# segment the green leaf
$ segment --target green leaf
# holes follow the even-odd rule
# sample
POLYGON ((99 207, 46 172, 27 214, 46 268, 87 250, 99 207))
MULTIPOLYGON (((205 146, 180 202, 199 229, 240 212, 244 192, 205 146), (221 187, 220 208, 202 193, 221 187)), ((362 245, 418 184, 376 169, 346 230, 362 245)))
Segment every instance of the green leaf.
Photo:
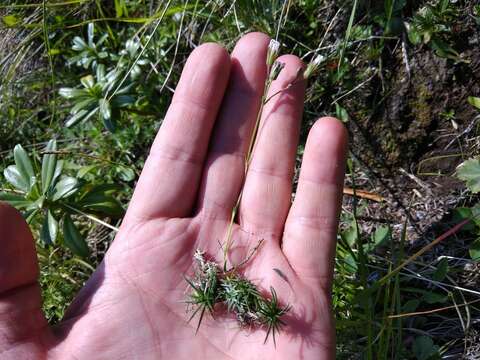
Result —
POLYGON ((89 95, 83 89, 67 88, 60 88, 59 91, 59 95, 67 99, 70 99, 78 97, 83 97, 89 95))
POLYGON ((7 181, 13 186, 17 189, 22 191, 26 193, 29 191, 29 184, 28 180, 23 177, 20 173, 18 169, 15 165, 11 165, 4 169, 4 175, 7 181))
POLYGON ((379 246, 383 245, 390 240, 391 234, 391 230, 389 226, 379 226, 375 231, 373 235, 373 241, 375 245, 375 246, 379 246))
POLYGON ((478 97, 474 97, 470 96, 469 98, 468 96, 468 103, 478 109, 480 109, 480 98, 478 97))
POLYGON ((7 15, 2 17, 2 20, 6 27, 15 27, 20 21, 16 16, 12 15, 7 15))
POLYGON ((415 312, 420 304, 420 300, 416 299, 409 299, 402 307, 402 312, 406 313, 415 312))
POLYGON ((341 234, 342 239, 351 247, 352 247, 357 243, 358 239, 358 234, 357 227, 355 221, 352 221, 349 227, 344 231, 341 234))
POLYGON ((46 245, 55 243, 58 231, 58 222, 53 216, 50 210, 48 210, 47 215, 44 220, 41 231, 40 236, 41 239, 46 245))
POLYGON ((76 51, 82 51, 88 47, 84 40, 80 37, 79 36, 75 36, 73 40, 73 44, 72 49, 76 51))
POLYGON ((100 113, 103 119, 106 120, 110 120, 111 118, 112 112, 111 114, 111 109, 109 101, 104 99, 100 99, 99 102, 100 109, 100 113))
POLYGON ((422 39, 421 40, 421 36, 418 30, 415 26, 410 25, 410 26, 407 27, 408 30, 407 35, 408 33, 408 38, 413 45, 417 45, 421 43, 422 39))
POLYGON ((136 175, 133 169, 128 167, 122 166, 117 166, 116 168, 116 172, 120 179, 124 181, 129 182, 135 179, 136 175))
POLYGON ((480 159, 469 159, 462 163, 457 169, 457 177, 462 180, 466 182, 467 187, 474 193, 480 192, 480 159))
POLYGON ((347 110, 341 106, 337 103, 335 104, 336 110, 336 117, 342 121, 343 123, 348 122, 350 118, 349 117, 347 110))
POLYGON ((448 300, 448 296, 446 295, 441 294, 429 291, 426 291, 423 296, 423 300, 429 304, 442 303, 443 303, 448 300))
POLYGON ((480 238, 479 238, 474 241, 474 242, 470 244, 469 253, 471 259, 476 261, 480 260, 480 238))
POLYGON ((94 109, 89 112, 86 110, 81 110, 66 121, 65 124, 66 127, 70 127, 76 124, 81 121, 86 121, 96 114, 96 113, 99 109, 100 108, 96 107, 94 109))
POLYGON ((63 221, 63 227, 64 241, 66 246, 75 254, 82 257, 87 257, 89 254, 89 250, 85 240, 82 236, 69 215, 65 215, 63 221))
POLYGON ((0 201, 4 201, 8 203, 14 207, 19 209, 26 208, 32 205, 32 201, 25 199, 23 196, 15 194, 5 193, 0 193, 0 201))
POLYGON ((427 360, 438 353, 439 348, 436 344, 435 346, 433 341, 430 337, 426 336, 420 336, 415 339, 413 346, 413 352, 417 360, 427 360))
POLYGON ((95 30, 93 21, 92 23, 91 21, 88 25, 87 33, 88 37, 88 43, 89 47, 93 48, 95 46, 94 41, 94 32, 95 30))
MULTIPOLYGON (((57 154, 43 154, 42 165, 41 175, 42 187, 42 194, 46 194, 52 182, 54 176, 57 163, 57 154)), ((53 152, 57 150, 56 140, 50 140, 47 145, 45 150, 53 152)))
POLYGON ((103 118, 103 122, 106 129, 112 133, 114 133, 116 129, 116 123, 114 119, 112 118, 103 118))
POLYGON ((447 258, 442 258, 437 266, 437 268, 432 277, 434 281, 443 281, 445 278, 448 272, 448 262, 447 258))
POLYGON ((79 181, 75 178, 71 177, 66 177, 62 179, 55 185, 52 200, 56 201, 60 199, 66 198, 74 194, 78 190, 81 185, 79 181))
POLYGON ((83 209, 101 213, 111 217, 118 218, 124 215, 124 210, 121 205, 114 197, 106 195, 100 192, 93 192, 88 194, 78 203, 83 209))
POLYGON ((32 164, 29 157, 27 153, 19 143, 14 149, 14 158, 17 170, 22 177, 24 182, 28 184, 28 192, 35 183, 35 175, 32 164))
POLYGON ((88 89, 92 88, 95 84, 95 81, 92 75, 88 75, 81 78, 80 81, 83 86, 88 89))
POLYGON ((134 103, 135 102, 135 98, 133 96, 129 95, 118 95, 120 96, 116 96, 113 98, 111 103, 112 107, 121 108, 125 107, 134 103))

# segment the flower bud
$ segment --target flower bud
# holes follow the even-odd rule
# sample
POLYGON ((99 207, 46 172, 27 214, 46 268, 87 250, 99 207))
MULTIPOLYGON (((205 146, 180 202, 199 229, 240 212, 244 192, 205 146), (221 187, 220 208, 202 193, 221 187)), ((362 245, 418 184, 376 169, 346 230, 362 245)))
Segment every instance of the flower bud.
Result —
POLYGON ((303 74, 303 78, 306 79, 307 79, 317 70, 320 65, 325 59, 325 57, 321 55, 317 55, 307 66, 303 74))
POLYGON ((267 58, 266 62, 268 67, 270 68, 271 67, 278 56, 280 47, 280 43, 277 40, 271 39, 268 48, 267 54, 267 58))

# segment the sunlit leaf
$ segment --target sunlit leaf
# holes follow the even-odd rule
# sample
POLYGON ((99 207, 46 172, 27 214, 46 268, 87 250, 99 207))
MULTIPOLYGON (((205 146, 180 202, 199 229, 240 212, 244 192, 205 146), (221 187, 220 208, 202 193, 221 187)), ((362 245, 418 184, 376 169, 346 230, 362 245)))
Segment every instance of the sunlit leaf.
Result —
POLYGON ((480 109, 480 97, 474 97, 470 96, 469 98, 468 96, 468 101, 470 105, 474 106, 475 108, 480 109))
POLYGON ((41 240, 46 244, 51 244, 55 243, 58 231, 58 222, 53 216, 50 211, 51 210, 48 210, 41 229, 40 236, 41 240))
POLYGON ((457 169, 457 174, 458 178, 466 182, 467 187, 474 193, 480 192, 480 159, 469 159, 462 163, 457 169))
POLYGON ((26 193, 29 191, 29 181, 22 176, 15 165, 11 165, 4 169, 4 175, 7 181, 13 186, 17 189, 22 191, 26 193))
POLYGON ((52 200, 56 201, 63 198, 66 198, 74 194, 78 190, 80 186, 80 182, 75 178, 71 177, 66 177, 62 179, 55 185, 52 200))
MULTIPOLYGON (((42 187, 42 194, 46 194, 52 182, 54 176, 57 163, 57 154, 44 154, 42 161, 41 177, 42 187)), ((47 145, 45 149, 48 152, 54 152, 57 150, 56 141, 54 140, 50 140, 47 145)))
POLYGON ((32 164, 28 155, 21 145, 17 144, 14 149, 14 158, 17 170, 22 177, 24 182, 28 184, 28 191, 31 189, 35 182, 35 175, 32 164))

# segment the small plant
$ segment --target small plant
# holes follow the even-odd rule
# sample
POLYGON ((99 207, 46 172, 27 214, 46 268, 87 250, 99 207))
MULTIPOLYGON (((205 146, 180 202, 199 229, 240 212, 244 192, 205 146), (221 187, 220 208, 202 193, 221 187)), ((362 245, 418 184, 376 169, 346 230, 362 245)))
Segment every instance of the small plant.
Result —
POLYGON ((194 309, 189 321, 199 312, 200 316, 196 330, 197 332, 203 319, 206 310, 214 317, 216 304, 226 304, 227 311, 235 315, 238 323, 241 327, 257 327, 262 326, 267 328, 265 344, 271 332, 275 345, 276 343, 275 336, 285 324, 280 318, 289 311, 290 305, 281 308, 274 287, 270 287, 270 297, 264 297, 252 282, 238 274, 234 268, 224 272, 216 262, 205 260, 205 253, 198 248, 194 255, 194 259, 197 266, 194 277, 186 280, 191 288, 191 292, 186 302, 194 309))
POLYGON ((97 115, 109 131, 114 132, 116 128, 116 121, 120 114, 120 109, 124 108, 134 103, 135 99, 130 93, 132 85, 125 85, 110 98, 106 97, 113 90, 118 83, 121 77, 121 73, 113 70, 106 74, 104 65, 97 65, 96 78, 91 75, 86 76, 81 79, 81 83, 84 89, 68 88, 62 88, 58 91, 62 97, 72 100, 75 104, 70 111, 71 117, 66 121, 65 125, 69 127, 81 122, 85 122, 97 115))
POLYGON ((4 177, 13 188, 0 191, 0 199, 23 211, 28 223, 41 223, 40 238, 44 244, 49 245, 54 244, 59 236, 59 222, 63 223, 62 229, 64 244, 74 253, 85 258, 88 254, 88 248, 84 239, 71 218, 72 214, 87 216, 91 219, 96 219, 92 214, 106 215, 114 218, 123 216, 123 209, 121 205, 111 194, 117 188, 111 184, 93 185, 75 177, 69 176, 64 173, 64 161, 57 159, 58 154, 56 140, 50 140, 45 149, 40 169, 36 162, 32 162, 28 154, 21 145, 16 145, 13 152, 15 164, 4 169, 4 177))
POLYGON ((433 4, 429 4, 421 8, 419 12, 414 16, 411 23, 407 24, 408 36, 411 43, 415 45, 422 43, 429 44, 439 57, 449 58, 455 60, 459 60, 459 54, 449 43, 449 37, 452 32, 452 25, 458 15, 457 11, 452 5, 450 0, 440 0, 433 4))

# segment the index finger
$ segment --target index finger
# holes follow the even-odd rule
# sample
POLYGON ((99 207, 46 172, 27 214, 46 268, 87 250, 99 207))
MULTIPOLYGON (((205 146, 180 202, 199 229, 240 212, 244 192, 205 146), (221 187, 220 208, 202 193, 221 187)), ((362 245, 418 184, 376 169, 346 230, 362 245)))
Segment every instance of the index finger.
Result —
POLYGON ((230 68, 230 57, 226 50, 218 45, 210 43, 200 46, 192 52, 188 59, 183 71, 171 104, 152 147, 137 185, 126 218, 133 218, 145 220, 162 217, 181 217, 189 215, 195 199, 212 128, 218 112, 228 80, 230 68))

